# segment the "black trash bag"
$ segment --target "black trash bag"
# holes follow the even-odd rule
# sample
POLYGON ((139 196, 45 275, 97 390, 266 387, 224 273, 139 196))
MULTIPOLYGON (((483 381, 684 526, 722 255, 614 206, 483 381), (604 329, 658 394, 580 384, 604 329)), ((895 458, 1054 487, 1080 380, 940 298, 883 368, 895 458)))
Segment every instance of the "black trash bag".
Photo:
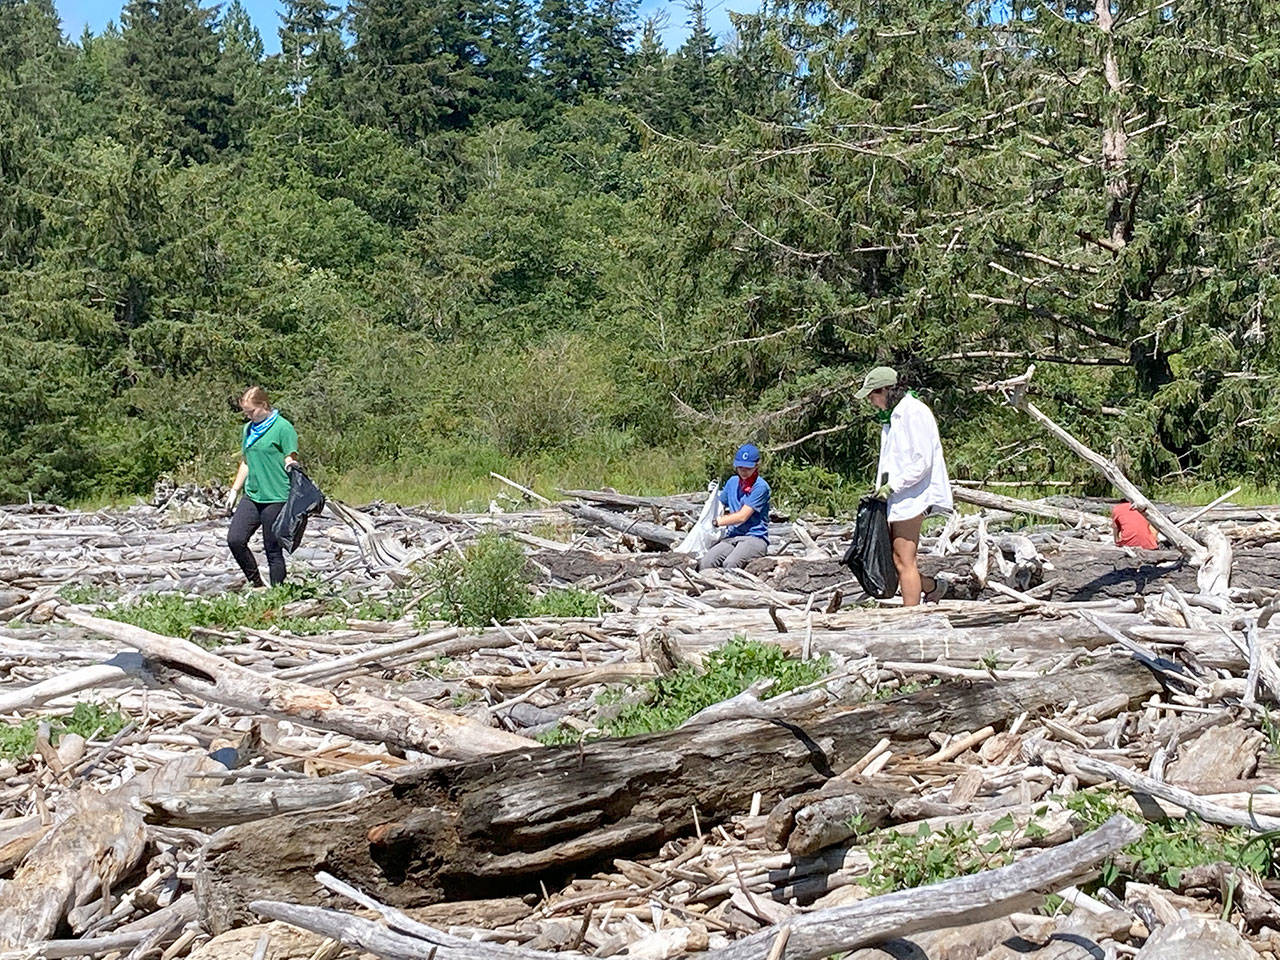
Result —
POLYGON ((299 547, 309 517, 318 515, 324 509, 325 497, 318 487, 305 473, 300 466, 294 466, 289 472, 290 489, 288 499, 278 515, 273 527, 274 535, 285 551, 291 553, 299 547))
POLYGON ((853 538, 841 561, 852 571, 864 591, 873 597, 885 600, 898 592, 898 576, 893 560, 892 541, 887 516, 887 504, 884 499, 868 495, 861 499, 857 513, 853 538))

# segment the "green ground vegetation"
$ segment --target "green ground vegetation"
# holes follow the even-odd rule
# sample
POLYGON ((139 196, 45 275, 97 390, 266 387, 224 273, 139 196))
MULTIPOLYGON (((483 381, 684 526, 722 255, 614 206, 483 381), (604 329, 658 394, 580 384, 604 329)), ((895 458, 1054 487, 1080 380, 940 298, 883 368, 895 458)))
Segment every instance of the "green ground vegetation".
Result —
POLYGON ((68 733, 75 733, 86 738, 112 736, 120 731, 128 722, 128 717, 113 707, 99 703, 79 702, 70 713, 41 718, 33 717, 17 723, 7 723, 0 727, 0 758, 11 760, 22 759, 34 752, 38 726, 42 721, 50 723, 50 740, 55 747, 62 736, 68 733))
MULTIPOLYGON (((819 680, 831 669, 826 657, 804 661, 789 656, 777 645, 739 637, 707 654, 701 669, 687 667, 640 686, 640 696, 627 696, 622 688, 615 688, 600 695, 598 702, 606 716, 596 723, 601 736, 623 737, 672 729, 705 708, 739 694, 758 679, 773 678, 775 682, 766 695, 775 696, 819 680), (620 709, 611 711, 606 708, 621 704, 620 709)), ((575 742, 581 738, 566 727, 558 727, 540 737, 546 744, 575 742)))

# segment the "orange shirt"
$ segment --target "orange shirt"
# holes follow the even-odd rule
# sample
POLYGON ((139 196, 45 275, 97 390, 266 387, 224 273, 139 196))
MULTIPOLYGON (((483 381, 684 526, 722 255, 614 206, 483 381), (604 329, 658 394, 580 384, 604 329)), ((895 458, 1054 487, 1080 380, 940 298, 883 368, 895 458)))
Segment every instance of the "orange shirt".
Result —
POLYGON ((1127 501, 1115 506, 1112 511, 1112 521, 1115 543, 1120 546, 1129 546, 1152 550, 1159 548, 1156 532, 1143 514, 1137 510, 1127 501))

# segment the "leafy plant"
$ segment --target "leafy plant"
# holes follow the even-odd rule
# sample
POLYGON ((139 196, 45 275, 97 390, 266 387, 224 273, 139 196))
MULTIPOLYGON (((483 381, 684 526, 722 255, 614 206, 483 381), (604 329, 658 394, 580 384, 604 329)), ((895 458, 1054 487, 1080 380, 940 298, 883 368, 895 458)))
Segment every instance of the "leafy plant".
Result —
MULTIPOLYGON (((1223 828, 1203 822, 1190 813, 1183 818, 1145 823, 1145 834, 1103 865, 1101 884, 1108 887, 1125 877, 1142 880, 1154 880, 1168 886, 1175 886, 1186 868, 1223 861, 1261 875, 1275 875, 1274 845, 1278 837, 1254 833, 1242 828, 1223 828)), ((1123 795, 1110 790, 1095 789, 1075 792, 1064 802, 1088 828, 1097 827, 1117 813, 1125 813, 1123 795)))
POLYGON ((1012 816, 1005 815, 988 830, 993 835, 983 840, 972 823, 950 824, 939 832, 922 823, 915 834, 892 831, 880 831, 866 847, 872 863, 866 886, 874 893, 883 893, 912 888, 1005 865, 1011 860, 1014 841, 1021 835, 1012 816))
POLYGON ((531 616, 571 618, 596 617, 600 615, 602 600, 600 596, 594 592, 575 588, 551 588, 533 600, 529 610, 531 616))
POLYGON ((87 584, 69 584, 62 587, 58 592, 60 598, 72 604, 85 605, 93 605, 109 603, 118 598, 118 593, 110 588, 101 585, 87 584))
MULTIPOLYGON (((820 680, 831 669, 827 657, 804 662, 788 656, 779 646, 739 637, 708 654, 702 669, 684 668, 645 685, 650 696, 622 708, 616 715, 599 723, 602 735, 624 737, 674 728, 701 710, 739 694, 759 678, 771 677, 777 682, 768 690, 771 697, 820 680)), ((545 742, 576 742, 580 737, 573 735, 566 740, 558 729, 540 738, 545 742)), ((618 702, 620 694, 605 690, 596 699, 602 707, 618 702)))
POLYGON ((494 534, 486 534, 467 547, 463 555, 449 554, 437 559, 427 568, 426 577, 432 591, 423 607, 427 615, 465 626, 486 626, 495 620, 502 622, 528 614, 530 607, 527 562, 519 544, 494 534))
MULTIPOLYGON (((75 733, 86 738, 94 736, 112 736, 124 728, 129 719, 125 714, 97 703, 80 702, 76 704, 71 713, 49 718, 51 743, 56 746, 62 736, 68 733, 75 733)), ((34 752, 36 735, 41 718, 33 717, 18 723, 10 723, 0 729, 0 757, 7 759, 22 759, 34 752)))

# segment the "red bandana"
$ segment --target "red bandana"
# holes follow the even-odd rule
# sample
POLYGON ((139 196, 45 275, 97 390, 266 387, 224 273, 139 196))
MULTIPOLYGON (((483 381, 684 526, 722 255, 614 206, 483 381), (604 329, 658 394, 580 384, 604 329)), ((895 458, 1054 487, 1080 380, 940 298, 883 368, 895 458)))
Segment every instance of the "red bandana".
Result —
POLYGON ((746 478, 739 477, 739 490, 742 495, 749 495, 756 481, 760 476, 757 468, 746 478))

